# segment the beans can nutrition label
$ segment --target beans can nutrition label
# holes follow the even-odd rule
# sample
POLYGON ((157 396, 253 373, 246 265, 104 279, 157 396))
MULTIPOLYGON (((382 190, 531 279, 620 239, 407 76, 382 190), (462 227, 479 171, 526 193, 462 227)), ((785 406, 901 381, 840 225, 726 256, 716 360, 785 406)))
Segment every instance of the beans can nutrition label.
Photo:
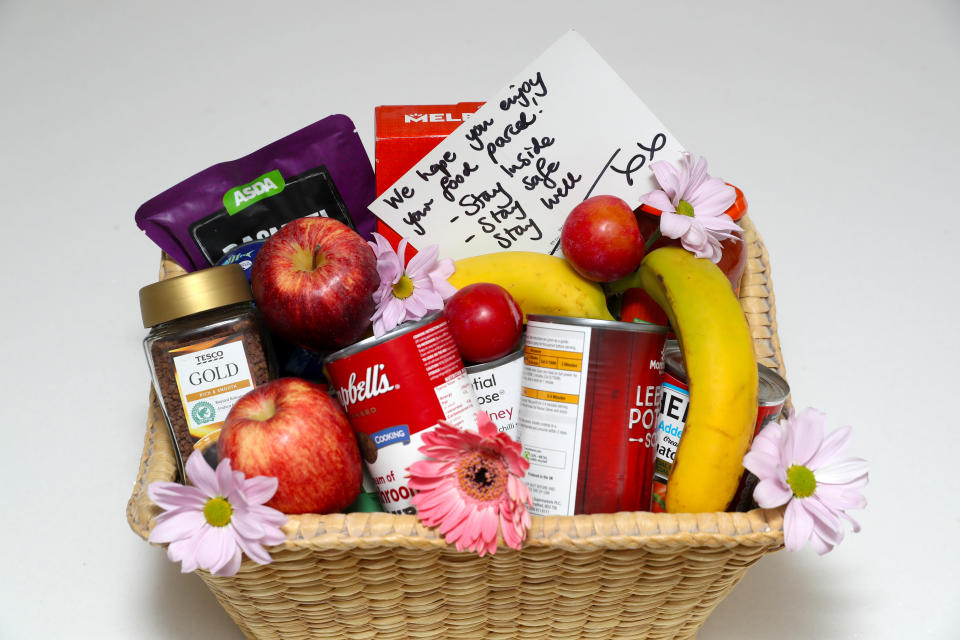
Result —
POLYGON ((540 515, 573 513, 580 453, 583 405, 580 401, 585 394, 587 377, 582 364, 589 359, 590 329, 585 327, 563 327, 529 320, 528 324, 521 389, 519 425, 524 454, 531 465, 527 475, 527 483, 533 498, 532 512, 540 515))

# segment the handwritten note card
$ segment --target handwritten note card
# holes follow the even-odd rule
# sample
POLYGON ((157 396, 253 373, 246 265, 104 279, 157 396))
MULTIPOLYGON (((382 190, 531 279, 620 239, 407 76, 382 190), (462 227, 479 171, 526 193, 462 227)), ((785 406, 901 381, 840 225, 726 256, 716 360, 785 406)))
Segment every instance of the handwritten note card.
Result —
POLYGON ((576 32, 566 34, 368 207, 418 249, 438 243, 441 256, 455 259, 505 250, 522 250, 557 253, 562 223, 572 208, 591 195, 615 194, 636 208, 642 195, 656 187, 649 164, 661 160, 676 162, 683 148, 627 85, 576 32))

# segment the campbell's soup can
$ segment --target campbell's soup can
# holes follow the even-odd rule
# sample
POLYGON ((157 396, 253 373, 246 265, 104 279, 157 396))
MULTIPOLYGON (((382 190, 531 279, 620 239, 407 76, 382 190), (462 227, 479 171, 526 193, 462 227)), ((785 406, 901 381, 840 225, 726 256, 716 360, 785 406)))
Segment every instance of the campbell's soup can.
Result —
POLYGON ((378 338, 369 338, 330 355, 325 360, 325 369, 329 380, 346 412, 357 437, 361 455, 374 482, 384 511, 395 513, 417 513, 410 501, 412 493, 407 485, 406 470, 414 462, 425 458, 419 451, 423 434, 443 420, 458 428, 475 429, 477 407, 463 363, 442 312, 437 312, 419 321, 407 323, 378 338))
POLYGON ((667 327, 645 324, 536 315, 528 315, 526 332, 519 416, 520 439, 528 462, 527 483, 533 500, 532 513, 543 515, 565 515, 647 510, 650 500, 658 396, 663 371, 662 353, 667 327))
MULTIPOLYGON (((657 435, 656 458, 654 466, 654 481, 651 511, 663 513, 667 480, 675 459, 677 449, 685 426, 689 404, 689 388, 687 384, 687 376, 679 345, 671 340, 664 348, 664 375, 660 399, 660 409, 657 421, 657 435)), ((768 423, 778 417, 789 394, 789 387, 785 380, 770 368, 758 364, 758 413, 754 436, 768 423)), ((738 501, 744 490, 744 478, 741 478, 740 486, 732 505, 738 501)))
POLYGON ((522 344, 516 351, 505 357, 490 362, 465 367, 479 410, 486 412, 499 431, 507 434, 515 441, 519 441, 518 421, 523 361, 523 348, 522 344))

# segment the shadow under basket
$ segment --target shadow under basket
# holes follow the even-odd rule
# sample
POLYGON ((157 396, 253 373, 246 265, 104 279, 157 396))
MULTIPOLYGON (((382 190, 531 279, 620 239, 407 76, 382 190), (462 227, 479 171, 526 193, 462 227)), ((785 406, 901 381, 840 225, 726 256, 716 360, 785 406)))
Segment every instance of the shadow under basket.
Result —
MULTIPOLYGON (((391 640, 457 638, 533 639, 588 638, 660 639, 694 637, 710 613, 762 556, 783 548, 782 510, 759 509, 744 513, 661 514, 642 512, 569 516, 533 516, 527 539, 519 551, 500 545, 496 555, 481 558, 471 552, 458 552, 434 531, 419 524, 415 516, 372 513, 290 516, 284 528, 288 540, 270 549, 274 561, 265 567, 245 559, 237 575, 222 579, 202 570, 197 572, 247 638, 319 638, 391 640)), ((748 258, 739 296, 752 332, 757 360, 785 377, 778 337, 768 255, 750 219, 742 218, 748 258)), ((160 509, 149 500, 145 489, 153 481, 174 481, 177 468, 170 436, 155 396, 151 391, 146 437, 136 483, 127 507, 128 524, 145 540, 160 509)), ((161 279, 183 273, 166 255, 161 263, 161 279)))

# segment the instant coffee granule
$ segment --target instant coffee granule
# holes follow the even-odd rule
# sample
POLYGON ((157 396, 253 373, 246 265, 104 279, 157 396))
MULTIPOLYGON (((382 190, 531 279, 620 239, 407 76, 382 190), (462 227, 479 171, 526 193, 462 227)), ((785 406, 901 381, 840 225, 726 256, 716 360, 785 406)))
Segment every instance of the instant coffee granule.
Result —
POLYGON ((249 286, 241 268, 237 264, 201 270, 141 288, 140 297, 144 325, 151 328, 144 345, 159 402, 167 421, 177 454, 181 480, 185 477, 182 466, 195 450, 210 451, 215 444, 224 420, 236 401, 253 388, 274 378, 276 369, 272 351, 259 315, 252 301, 249 286))

